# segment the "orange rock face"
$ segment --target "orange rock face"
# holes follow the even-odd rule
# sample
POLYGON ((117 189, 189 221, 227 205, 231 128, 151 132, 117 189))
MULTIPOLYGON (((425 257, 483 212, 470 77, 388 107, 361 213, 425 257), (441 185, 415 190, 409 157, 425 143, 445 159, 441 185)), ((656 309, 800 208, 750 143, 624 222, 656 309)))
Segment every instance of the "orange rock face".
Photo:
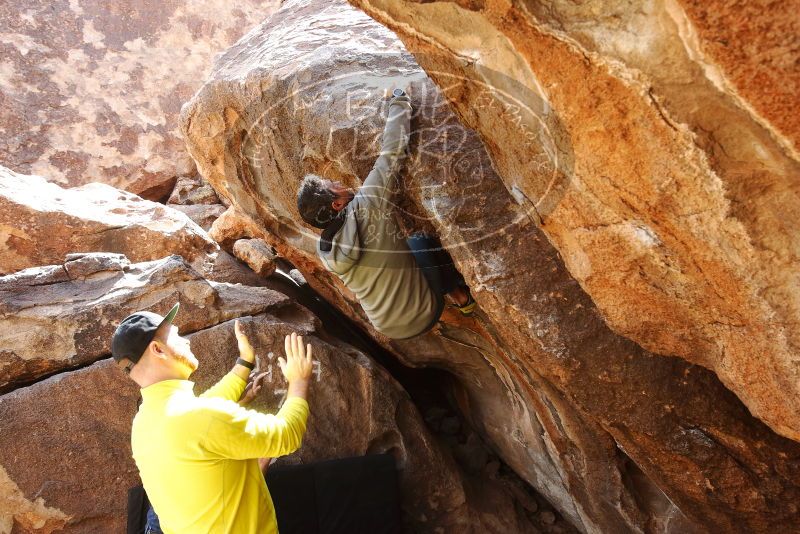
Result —
MULTIPOLYGON (((589 49, 563 27, 537 25, 531 12, 508 2, 356 2, 398 32, 420 65, 393 34, 342 2, 290 2, 218 60, 211 79, 182 110, 182 130, 200 172, 231 207, 210 232, 229 245, 239 237, 262 238, 302 271, 309 283, 347 315, 370 327, 353 295, 323 268, 315 254, 317 233, 301 224, 296 209, 297 186, 309 171, 358 187, 377 156, 389 88, 407 86, 415 108, 409 161, 399 180, 396 212, 406 227, 437 232, 469 284, 482 311, 469 320, 447 313, 433 333, 400 343, 375 336, 407 364, 442 368, 456 376, 459 405, 508 465, 555 504, 572 523, 585 532, 758 532, 800 528, 800 511, 791 502, 799 495, 800 444, 774 432, 791 435, 796 415, 790 332, 772 318, 792 316, 792 220, 782 215, 779 200, 794 202, 789 177, 795 164, 783 141, 719 90, 686 55, 670 5, 649 5, 627 23, 624 4, 604 19, 600 4, 581 4, 573 18, 603 46, 610 42, 619 55, 589 49), (729 184, 768 183, 776 183, 750 204, 732 202, 729 184), (648 58, 654 54, 674 69, 650 69, 666 78, 651 87, 644 79, 648 58), (686 126, 693 115, 716 123, 715 136, 701 137, 707 126, 686 126), (724 139, 762 160, 725 156, 724 139), (625 66, 625 53, 639 58, 640 67, 625 66), (682 93, 680 81, 694 85, 682 93)), ((559 14, 556 4, 540 16, 559 14)))
POLYGON ((535 212, 543 232, 563 257, 568 270, 593 299, 611 328, 655 353, 677 357, 708 367, 761 419, 782 435, 800 440, 800 296, 797 263, 800 252, 800 227, 794 213, 800 206, 800 166, 796 138, 796 115, 785 111, 797 108, 797 16, 778 6, 745 7, 729 2, 648 2, 643 4, 552 1, 534 5, 526 2, 417 2, 357 0, 352 2, 396 31, 438 85, 465 124, 478 131, 506 188, 524 198, 535 212))
POLYGON ((700 0, 680 0, 678 3, 698 36, 699 48, 708 58, 708 62, 716 65, 739 94, 743 104, 751 107, 779 137, 783 136, 788 144, 796 151, 800 146, 800 121, 796 112, 800 87, 800 70, 796 67, 800 52, 800 17, 793 3, 773 0, 760 0, 746 3, 729 0, 704 1, 700 0))

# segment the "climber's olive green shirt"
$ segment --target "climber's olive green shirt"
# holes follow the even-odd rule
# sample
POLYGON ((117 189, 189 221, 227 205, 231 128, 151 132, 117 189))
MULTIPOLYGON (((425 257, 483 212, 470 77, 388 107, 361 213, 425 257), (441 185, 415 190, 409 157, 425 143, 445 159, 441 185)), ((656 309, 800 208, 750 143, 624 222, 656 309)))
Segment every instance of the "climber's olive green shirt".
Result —
POLYGON ((239 399, 246 385, 245 380, 230 372, 214 386, 198 397, 193 392, 194 382, 183 380, 167 380, 153 384, 141 390, 143 401, 133 421, 131 440, 133 454, 145 489, 165 534, 190 533, 228 534, 278 533, 273 504, 257 460, 261 457, 275 457, 288 454, 299 448, 305 431, 308 412, 308 403, 300 397, 289 397, 276 415, 265 414, 239 406, 235 401, 239 399))
POLYGON ((436 319, 440 309, 437 304, 437 298, 417 264, 396 221, 391 200, 393 186, 407 146, 410 132, 411 103, 408 96, 394 97, 390 104, 382 142, 381 153, 358 192, 344 211, 344 224, 331 239, 331 249, 325 252, 318 243, 317 251, 327 269, 335 273, 356 296, 370 321, 376 330, 393 339, 404 339, 419 335, 436 319))

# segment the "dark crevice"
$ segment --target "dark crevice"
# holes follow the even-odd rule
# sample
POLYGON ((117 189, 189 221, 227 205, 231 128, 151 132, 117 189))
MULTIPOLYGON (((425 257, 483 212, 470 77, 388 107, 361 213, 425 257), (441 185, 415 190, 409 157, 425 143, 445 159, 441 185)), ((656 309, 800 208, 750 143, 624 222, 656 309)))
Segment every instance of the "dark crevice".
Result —
POLYGON ((700 530, 687 519, 680 510, 654 482, 639 467, 619 446, 617 450, 619 458, 619 470, 622 482, 629 495, 636 503, 638 509, 644 511, 647 522, 645 526, 645 532, 661 532, 668 533, 679 532, 683 534, 700 534, 700 530))
POLYGON ((49 378, 60 374, 72 372, 86 368, 102 360, 111 357, 106 354, 88 361, 63 367, 59 367, 43 374, 38 374, 34 377, 19 379, 15 378, 14 382, 9 383, 0 387, 0 395, 4 395, 10 393, 19 389, 23 389, 45 380, 49 378))
POLYGON ((157 203, 166 204, 177 182, 178 177, 177 175, 169 178, 167 181, 159 183, 147 189, 140 191, 137 196, 157 203))

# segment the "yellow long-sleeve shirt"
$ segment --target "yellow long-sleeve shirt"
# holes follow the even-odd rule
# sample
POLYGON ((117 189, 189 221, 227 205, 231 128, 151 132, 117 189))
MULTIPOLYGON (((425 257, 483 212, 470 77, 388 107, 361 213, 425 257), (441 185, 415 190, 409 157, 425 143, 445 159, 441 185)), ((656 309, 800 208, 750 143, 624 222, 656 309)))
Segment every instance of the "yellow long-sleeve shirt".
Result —
POLYGON ((298 397, 289 397, 276 415, 265 414, 239 406, 236 402, 244 391, 245 381, 231 372, 198 397, 193 392, 194 383, 186 380, 166 380, 141 389, 143 401, 133 421, 131 436, 132 451, 145 489, 165 534, 202 533, 225 534, 278 533, 273 503, 257 461, 261 457, 275 457, 291 453, 300 447, 309 411, 307 401, 298 397))

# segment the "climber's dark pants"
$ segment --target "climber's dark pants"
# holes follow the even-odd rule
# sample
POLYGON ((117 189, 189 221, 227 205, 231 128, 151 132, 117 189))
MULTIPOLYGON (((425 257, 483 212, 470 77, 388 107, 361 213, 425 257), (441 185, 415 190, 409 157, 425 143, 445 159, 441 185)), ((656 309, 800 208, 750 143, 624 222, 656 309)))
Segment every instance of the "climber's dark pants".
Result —
POLYGON ((457 270, 450 255, 436 238, 422 233, 416 233, 407 239, 407 244, 415 258, 416 262, 429 284, 437 300, 437 310, 433 321, 420 333, 425 333, 435 326, 445 307, 444 295, 449 293, 460 287, 467 287, 463 277, 457 270))
POLYGON ((145 531, 145 534, 163 534, 161 529, 159 519, 151 505, 148 510, 147 517, 147 523, 145 531))

